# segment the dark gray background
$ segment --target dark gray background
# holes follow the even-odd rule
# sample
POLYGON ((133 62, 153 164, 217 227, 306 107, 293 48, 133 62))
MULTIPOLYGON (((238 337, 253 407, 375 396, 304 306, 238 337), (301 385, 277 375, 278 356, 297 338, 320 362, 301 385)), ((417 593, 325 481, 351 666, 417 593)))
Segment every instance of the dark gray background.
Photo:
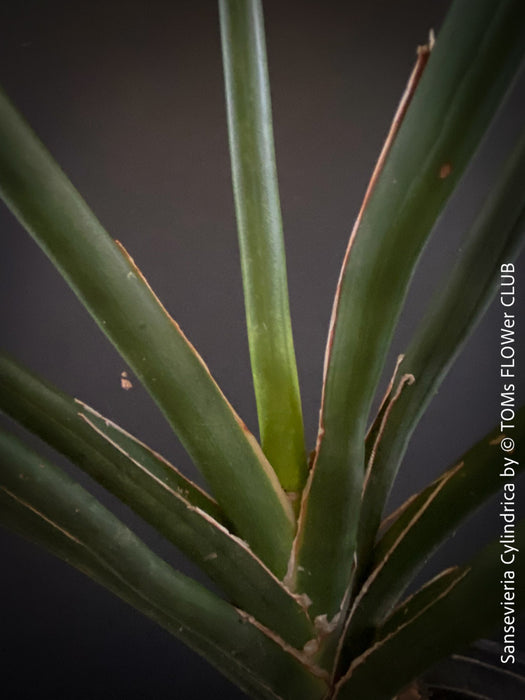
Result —
MULTIPOLYGON (((248 359, 228 157, 217 14, 215 2, 42 2, 21 1, 0 3, 0 81, 112 235, 123 242, 173 316, 199 350, 230 400, 254 432, 256 423, 248 359)), ((318 2, 269 0, 265 5, 277 154, 289 268, 290 296, 309 450, 315 441, 323 352, 334 289, 351 226, 390 121, 414 61, 416 45, 426 42, 429 27, 439 28, 449 0, 318 2)), ((219 675, 177 641, 74 570, 2 530, 0 593, 2 680, 13 699, 49 692, 56 698, 116 698, 199 697, 212 693, 241 698, 219 675)), ((127 393, 120 388, 119 375, 126 367, 35 244, 2 206, 0 213, 2 252, 0 263, 2 343, 28 366, 125 426, 196 478, 190 462, 138 383, 127 393)), ((447 379, 417 432, 391 501, 394 505, 434 477, 497 421, 499 396, 498 363, 500 309, 494 305, 447 379)), ((500 120, 452 213, 447 213, 426 252, 393 347, 389 369, 422 314, 427 299, 454 258, 462 232, 487 191, 510 138, 524 121, 523 80, 514 100, 500 120)), ((500 531, 496 508, 490 508, 454 538, 440 554, 429 573, 470 553, 500 531)), ((77 475, 155 548, 187 573, 205 579, 157 535, 83 476, 77 475)))

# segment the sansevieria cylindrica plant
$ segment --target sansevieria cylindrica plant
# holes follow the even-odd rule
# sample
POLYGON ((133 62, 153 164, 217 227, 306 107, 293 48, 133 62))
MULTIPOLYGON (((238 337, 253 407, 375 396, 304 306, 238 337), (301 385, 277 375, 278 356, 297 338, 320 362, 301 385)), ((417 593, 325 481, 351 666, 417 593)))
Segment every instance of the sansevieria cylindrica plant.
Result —
POLYGON ((229 143, 250 356, 259 427, 258 440, 243 422, 192 343, 159 299, 125 246, 110 236, 8 98, 0 94, 0 191, 7 206, 42 248, 127 364, 120 378, 124 390, 139 382, 146 388, 207 483, 203 490, 163 457, 83 401, 67 395, 6 353, 0 355, 0 409, 106 488, 197 565, 214 584, 208 588, 173 567, 76 480, 9 431, 0 433, 0 522, 81 570, 193 648, 250 697, 289 700, 388 700, 420 692, 414 682, 432 664, 503 625, 502 600, 508 608, 505 655, 512 656, 523 589, 515 561, 500 557, 506 546, 519 550, 524 530, 515 517, 513 490, 521 468, 518 449, 525 425, 510 349, 501 355, 502 403, 493 429, 442 470, 440 476, 385 519, 385 506, 414 430, 457 355, 503 282, 509 293, 502 304, 502 343, 513 349, 516 321, 510 295, 525 224, 525 129, 494 176, 490 192, 465 227, 455 264, 446 272, 418 327, 393 367, 388 367, 393 336, 423 249, 517 78, 525 52, 525 5, 519 0, 455 0, 440 31, 421 46, 351 233, 335 293, 326 348, 317 440, 305 447, 300 391, 291 326, 281 209, 277 181, 262 7, 258 0, 220 0, 219 13, 229 143), (510 515, 505 537, 478 550, 470 559, 414 586, 413 582, 430 556, 486 500, 498 493, 510 515), (383 388, 384 372, 393 378, 383 388))

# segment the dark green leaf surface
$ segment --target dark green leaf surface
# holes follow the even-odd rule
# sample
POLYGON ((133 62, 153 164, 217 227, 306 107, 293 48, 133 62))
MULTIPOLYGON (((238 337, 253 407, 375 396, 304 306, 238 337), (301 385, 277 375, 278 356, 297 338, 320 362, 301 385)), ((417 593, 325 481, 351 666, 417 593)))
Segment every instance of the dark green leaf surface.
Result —
MULTIPOLYGON (((0 351, 0 409, 22 424, 91 475, 111 491, 112 473, 118 470, 118 451, 105 440, 100 438, 79 415, 83 405, 33 373, 7 354, 0 351)), ((126 450, 134 445, 135 456, 145 463, 154 478, 164 484, 171 490, 183 494, 186 500, 206 513, 222 524, 226 524, 225 516, 215 501, 161 456, 114 425, 112 434, 126 440, 126 450)), ((139 490, 136 486, 133 495, 120 492, 119 497, 130 506, 139 494, 139 490)), ((119 477, 132 488, 132 482, 122 473, 119 477)), ((110 421, 102 419, 110 430, 110 421)), ((124 463, 124 454, 119 462, 124 463)))
MULTIPOLYGON (((293 646, 300 649, 315 636, 313 627, 304 607, 284 586, 280 580, 255 556, 246 543, 186 499, 184 492, 167 490, 150 471, 150 461, 142 446, 87 407, 80 406, 81 415, 98 435, 106 438, 109 451, 117 461, 120 453, 126 460, 125 469, 135 474, 139 469, 146 478, 137 480, 143 489, 144 497, 135 488, 134 499, 129 499, 131 507, 138 511, 137 505, 151 494, 151 503, 147 504, 144 517, 153 524, 174 544, 179 547, 211 577, 234 604, 252 615, 260 622, 293 646)), ((120 490, 118 485, 111 490, 115 493, 120 490)))
POLYGON ((251 614, 295 647, 302 648, 314 635, 308 616, 299 603, 252 552, 244 542, 229 532, 221 518, 221 512, 216 503, 157 454, 87 406, 68 397, 26 370, 9 358, 0 354, 0 408, 68 457, 86 472, 124 502, 194 561, 215 581, 234 604, 251 614))
POLYGON ((141 542, 135 535, 81 487, 59 470, 29 450, 15 438, 2 433, 0 437, 0 521, 48 548, 54 553, 74 565, 166 628, 206 658, 233 681, 259 698, 305 698, 309 700, 321 700, 325 683, 310 673, 298 659, 269 637, 250 618, 190 579, 175 571, 141 542))
MULTIPOLYGON (((511 466, 518 475, 524 469, 515 455, 507 454, 500 447, 502 435, 498 429, 479 442, 465 454, 457 464, 414 498, 410 499, 376 546, 371 574, 364 583, 348 620, 342 657, 344 665, 348 665, 350 659, 363 650, 363 646, 371 639, 377 627, 392 609, 409 583, 439 545, 451 535, 461 523, 492 495, 502 488, 502 472, 505 458, 518 462, 511 466)), ((516 415, 516 428, 512 435, 517 443, 525 438, 525 409, 521 409, 516 415)))
POLYGON ((451 587, 465 575, 465 567, 454 566, 441 572, 432 579, 424 584, 418 591, 401 602, 388 617, 377 633, 377 637, 375 641, 379 641, 395 631, 404 624, 413 618, 422 610, 432 603, 439 597, 451 589, 451 587))
POLYGON ((125 250, 111 239, 46 150, 4 95, 0 93, 0 191, 8 206, 42 247, 159 405, 197 466, 202 470, 218 500, 241 535, 278 575, 284 575, 295 528, 293 513, 287 498, 257 442, 226 400, 201 358, 160 303, 125 250))
POLYGON ((289 308, 285 256, 274 149, 270 96, 262 8, 259 0, 222 0, 219 4, 232 172, 243 278, 249 344, 262 447, 285 489, 293 492, 300 491, 306 478, 306 464, 301 406, 289 308))
POLYGON ((422 325, 411 342, 397 370, 392 394, 400 393, 392 403, 386 420, 379 414, 367 439, 367 452, 368 476, 361 509, 358 560, 366 566, 367 556, 373 545, 387 497, 413 431, 452 363, 499 289, 500 265, 512 262, 522 246, 525 235, 525 135, 523 135, 501 172, 489 196, 464 241, 456 263, 441 285, 432 302, 422 325), (410 374, 415 380, 409 389, 400 391, 401 378, 410 374))
POLYGON ((312 612, 330 617, 336 614, 351 580, 354 558, 364 465, 364 441, 369 412, 397 319, 405 298, 413 270, 432 227, 478 145, 517 72, 525 52, 525 4, 520 0, 505 0, 495 5, 491 0, 456 0, 438 37, 414 95, 379 172, 375 176, 350 240, 334 306, 327 351, 325 379, 317 454, 312 473, 308 500, 304 500, 293 568, 298 590, 305 590, 313 601, 312 612), (326 571, 331 571, 330 581, 326 581, 326 571))
MULTIPOLYGON (((451 580, 445 590, 437 591, 436 597, 430 603, 425 595, 417 596, 407 612, 408 619, 392 632, 389 625, 378 633, 379 641, 353 662, 349 670, 339 683, 334 696, 338 700, 390 700, 399 690, 436 661, 466 646, 477 639, 494 631, 495 627, 503 628, 505 614, 509 614, 515 631, 517 616, 525 607, 525 583, 514 566, 505 566, 499 557, 504 552, 502 544, 495 542, 485 548, 451 580), (503 580, 508 581, 506 593, 503 580), (507 578, 509 571, 515 571, 507 578)), ((515 546, 521 550, 525 544, 525 520, 515 526, 515 546)))

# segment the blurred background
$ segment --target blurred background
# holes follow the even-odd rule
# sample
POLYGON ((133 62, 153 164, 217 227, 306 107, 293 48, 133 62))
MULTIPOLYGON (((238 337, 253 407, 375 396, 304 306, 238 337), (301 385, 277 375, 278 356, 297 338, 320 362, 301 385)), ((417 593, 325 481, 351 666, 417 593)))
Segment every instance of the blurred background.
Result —
MULTIPOLYGON (((258 430, 250 375, 229 165, 217 10, 215 2, 6 0, 0 4, 0 82, 112 235, 125 245, 164 304, 202 355, 223 390, 253 432, 258 430)), ((324 349, 333 296, 348 237, 376 159, 416 56, 416 46, 426 42, 431 27, 438 32, 450 0, 351 1, 265 0, 265 12, 277 158, 288 261, 290 296, 308 447, 315 443, 324 349)), ((237 699, 244 696, 175 639, 77 572, 9 533, 0 530, 1 569, 0 601, 2 676, 10 698, 25 699, 46 691, 56 699, 199 697, 213 693, 237 699)), ((2 251, 0 258, 0 324, 3 346, 32 369, 117 422, 156 449, 196 480, 201 480, 157 409, 38 247, 2 205, 0 212, 2 251), (133 388, 125 392, 119 384, 122 371, 129 372, 133 388)), ((493 305, 446 379, 416 433, 391 499, 391 508, 428 483, 497 422, 499 412, 499 305, 493 305)), ((458 250, 462 237, 525 117, 525 82, 521 80, 423 255, 387 365, 383 385, 458 250)), ((500 533, 497 503, 475 518, 440 551, 420 580, 463 558, 500 533)), ((53 455, 53 459, 89 488, 175 566, 207 583, 204 577, 158 535, 86 477, 53 455)), ((518 272, 518 302, 523 310, 524 283, 518 272)), ((52 454, 32 438, 31 443, 44 454, 52 454)))

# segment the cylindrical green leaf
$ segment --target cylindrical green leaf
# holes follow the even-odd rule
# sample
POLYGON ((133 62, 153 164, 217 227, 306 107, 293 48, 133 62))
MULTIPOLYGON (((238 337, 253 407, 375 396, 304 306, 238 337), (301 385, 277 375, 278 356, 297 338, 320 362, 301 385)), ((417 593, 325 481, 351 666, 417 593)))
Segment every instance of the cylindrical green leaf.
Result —
POLYGON ((417 260, 442 209, 471 158, 520 67, 525 51, 525 4, 520 0, 505 0, 495 4, 490 0, 456 0, 439 34, 420 81, 367 198, 365 206, 352 233, 336 297, 327 349, 325 379, 317 456, 313 467, 308 501, 304 501, 296 547, 295 567, 298 589, 305 590, 313 601, 312 610, 318 615, 336 616, 352 577, 364 466, 364 442, 369 413, 390 343, 417 260), (325 581, 325 571, 333 572, 329 585, 325 581))
POLYGON ((442 282, 431 303, 423 321, 409 345, 397 369, 392 391, 393 400, 383 425, 383 416, 377 417, 367 439, 367 480, 361 509, 358 552, 359 570, 364 573, 381 519, 384 506, 413 431, 455 358, 472 332, 499 288, 501 265, 510 263, 517 256, 525 237, 525 132, 509 157, 474 223, 462 242, 455 265, 442 282), (413 383, 400 390, 401 378, 408 375, 413 376, 413 383))
POLYGON ((306 465, 301 405, 290 317, 284 245, 273 139, 271 106, 262 11, 260 0, 220 0, 221 31, 233 183, 238 229, 250 353, 259 420, 262 447, 285 489, 294 492, 302 488, 306 475, 306 465))
MULTIPOLYGON (((389 626, 383 635, 380 629, 378 641, 361 656, 354 660, 337 686, 333 697, 339 700, 391 700, 404 686, 437 661, 465 648, 480 637, 490 634, 499 626, 500 631, 505 624, 505 609, 512 620, 514 629, 518 615, 525 609, 525 584, 515 567, 504 565, 500 559, 504 546, 499 542, 494 542, 485 548, 451 580, 445 590, 436 591, 435 598, 430 602, 425 594, 419 598, 420 607, 410 605, 407 611, 410 617, 393 632, 389 626)), ((525 544, 525 520, 514 526, 515 548, 522 549, 525 544)))
POLYGON ((61 471, 28 449, 14 437, 0 432, 0 521, 50 549, 55 554, 63 558, 159 623, 206 658, 224 674, 255 698, 274 699, 276 694, 296 700, 321 700, 326 685, 275 640, 271 639, 247 616, 213 594, 196 582, 174 570, 151 550, 93 497, 61 471))
POLYGON ((284 576, 295 527, 291 506, 272 469, 254 438, 226 400, 203 361, 156 297, 127 253, 111 239, 47 151, 4 95, 0 92, 0 193, 10 208, 51 259, 97 322, 157 402, 197 466, 202 470, 216 497, 241 535, 277 574, 284 576))
MULTIPOLYGON (((342 657, 343 666, 348 664, 351 658, 362 652, 373 637, 377 628, 397 603, 408 585, 440 544, 444 542, 471 514, 502 487, 501 473, 505 454, 499 445, 503 437, 499 428, 483 438, 462 456, 455 466, 448 470, 433 483, 407 502, 375 547, 370 575, 364 582, 355 600, 346 625, 342 657)), ((518 445, 525 438, 525 407, 516 414, 516 427, 512 434, 518 445)), ((517 461, 512 465, 515 475, 520 474, 525 467, 515 455, 509 455, 507 459, 517 461)))
POLYGON ((86 405, 72 399, 26 370, 12 359, 0 353, 0 408, 65 455, 142 517, 202 568, 221 589, 230 601, 250 614, 293 646, 301 648, 315 636, 310 620, 299 602, 238 537, 230 533, 218 504, 154 452, 86 405))

